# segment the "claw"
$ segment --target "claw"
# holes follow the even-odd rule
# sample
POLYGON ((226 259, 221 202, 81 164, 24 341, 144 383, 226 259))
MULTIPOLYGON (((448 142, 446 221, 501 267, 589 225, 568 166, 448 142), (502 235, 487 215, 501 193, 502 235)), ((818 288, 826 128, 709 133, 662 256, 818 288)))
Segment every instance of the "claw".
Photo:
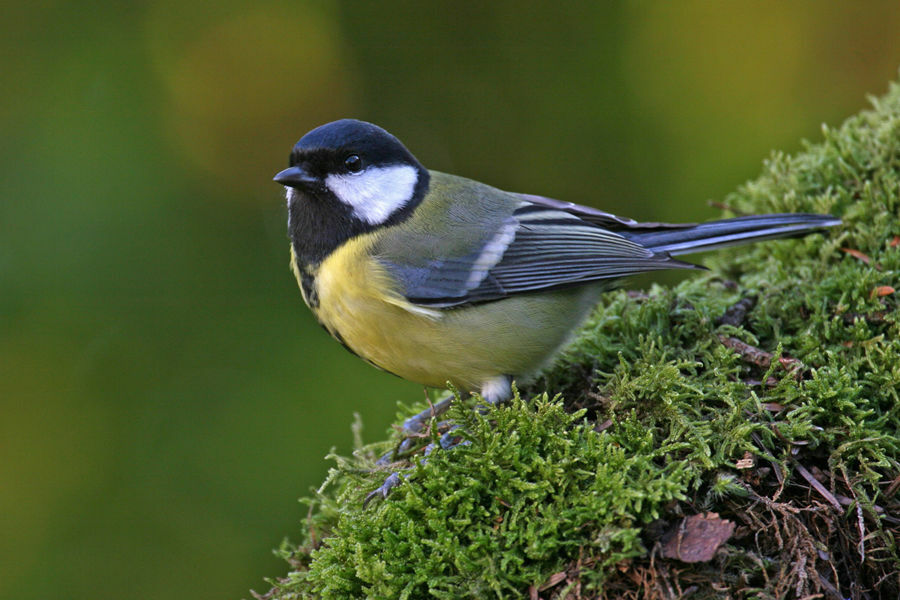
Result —
POLYGON ((388 496, 391 490, 399 485, 402 481, 399 472, 393 472, 386 478, 380 487, 374 490, 367 495, 363 502, 363 508, 365 509, 374 498, 380 496, 384 499, 388 496))
MULTIPOLYGON (((376 465, 383 466, 396 461, 400 457, 412 451, 416 443, 416 438, 423 437, 422 433, 430 423, 432 418, 438 417, 445 413, 449 408, 454 396, 451 395, 432 405, 427 409, 405 420, 400 428, 407 437, 401 441, 395 449, 384 454, 376 461, 376 465)), ((449 425, 449 421, 440 421, 437 425, 438 431, 449 425)))
MULTIPOLYGON (((408 468, 406 473, 398 471, 392 472, 384 481, 381 486, 370 492, 363 501, 363 508, 366 508, 373 499, 379 496, 383 499, 386 499, 392 490, 396 487, 400 485, 408 473, 408 468)), ((462 439, 459 435, 454 435, 454 431, 461 427, 458 424, 441 436, 439 444, 431 443, 424 447, 423 454, 426 457, 439 447, 444 450, 448 450, 456 447, 470 444, 472 442, 462 439)), ((393 453, 389 453, 378 460, 380 462, 390 456, 393 453)))
POLYGON ((377 459, 374 463, 378 466, 384 466, 394 462, 395 450, 390 450, 377 459))
POLYGON ((423 430, 433 417, 438 417, 447 411, 454 397, 451 395, 416 415, 405 420, 402 426, 403 431, 408 435, 419 433, 423 430))
POLYGON ((464 440, 458 435, 454 433, 457 429, 460 429, 460 425, 455 425, 442 435, 439 441, 441 448, 445 450, 461 445, 468 444, 468 441, 464 440))
POLYGON ((379 466, 385 466, 397 461, 403 456, 411 451, 413 448, 415 438, 408 437, 404 439, 398 444, 396 448, 387 452, 377 459, 375 464, 379 466))
MULTIPOLYGON (((408 437, 402 440, 395 449, 384 454, 376 461, 376 465, 383 466, 395 462, 400 457, 411 452, 414 448, 417 439, 428 436, 421 433, 430 424, 432 419, 445 413, 455 396, 449 396, 418 414, 405 420, 402 426, 403 431, 408 437)), ((437 422, 437 431, 448 428, 441 436, 438 444, 432 443, 425 446, 422 455, 427 456, 434 450, 439 447, 446 450, 462 445, 467 445, 471 442, 454 433, 461 426, 448 421, 437 422)), ((385 500, 392 490, 402 483, 401 472, 395 470, 384 481, 381 486, 367 494, 363 502, 363 509, 375 498, 380 497, 385 500)), ((476 410, 485 411, 484 407, 476 410)))

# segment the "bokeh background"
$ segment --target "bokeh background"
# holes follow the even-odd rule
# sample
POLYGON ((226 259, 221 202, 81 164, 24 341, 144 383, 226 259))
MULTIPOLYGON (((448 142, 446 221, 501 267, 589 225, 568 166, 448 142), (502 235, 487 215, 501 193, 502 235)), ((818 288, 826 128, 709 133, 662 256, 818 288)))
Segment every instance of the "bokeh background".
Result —
POLYGON ((376 371, 344 351, 314 324, 289 273, 283 194, 270 177, 286 165, 289 149, 305 130, 346 115, 374 121, 399 136, 425 164, 515 190, 549 195, 647 219, 700 220, 718 214, 709 204, 755 174, 771 149, 797 151, 803 138, 817 140, 822 122, 836 124, 885 90, 900 64, 900 4, 893 2, 612 2, 578 7, 562 2, 308 2, 275 0, 200 2, 173 0, 70 2, 43 0, 0 7, 0 598, 242 598, 287 569, 270 551, 286 536, 297 536, 305 510, 295 500, 323 480, 328 449, 350 450, 352 412, 362 413, 367 441, 379 438, 395 418, 397 402, 421 399, 421 388, 376 371))

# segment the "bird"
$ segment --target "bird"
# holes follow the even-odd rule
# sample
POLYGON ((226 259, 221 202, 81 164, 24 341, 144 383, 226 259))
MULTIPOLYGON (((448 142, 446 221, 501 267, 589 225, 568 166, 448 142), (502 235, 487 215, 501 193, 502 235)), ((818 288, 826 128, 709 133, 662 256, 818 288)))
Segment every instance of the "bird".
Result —
MULTIPOLYGON (((425 168, 397 137, 373 124, 353 119, 342 119, 319 126, 302 136, 290 152, 289 166, 273 177, 286 191, 291 267, 305 302, 328 333, 351 352, 380 369, 432 388, 454 387, 462 393, 477 393, 493 405, 511 399, 513 380, 527 382, 554 358, 596 306, 600 295, 623 278, 648 271, 703 268, 673 257, 762 240, 792 237, 841 224, 833 215, 796 213, 743 216, 695 224, 639 222, 590 207, 536 195, 509 192, 466 178, 425 168)), ((407 420, 404 427, 415 431, 433 410, 407 420)), ((433 409, 445 411, 449 398, 433 409)))

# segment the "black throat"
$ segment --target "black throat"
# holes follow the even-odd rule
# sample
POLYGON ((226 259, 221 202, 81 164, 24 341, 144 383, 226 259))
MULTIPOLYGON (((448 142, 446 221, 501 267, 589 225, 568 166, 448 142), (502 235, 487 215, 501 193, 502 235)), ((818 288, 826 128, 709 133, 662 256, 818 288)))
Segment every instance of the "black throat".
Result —
POLYGON ((326 190, 322 189, 312 192, 304 190, 293 190, 293 199, 288 203, 289 217, 289 235, 299 265, 316 267, 336 249, 352 238, 380 228, 398 224, 408 219, 427 193, 430 181, 430 175, 426 169, 421 167, 412 199, 382 223, 371 224, 361 220, 354 216, 351 208, 341 202, 326 190))

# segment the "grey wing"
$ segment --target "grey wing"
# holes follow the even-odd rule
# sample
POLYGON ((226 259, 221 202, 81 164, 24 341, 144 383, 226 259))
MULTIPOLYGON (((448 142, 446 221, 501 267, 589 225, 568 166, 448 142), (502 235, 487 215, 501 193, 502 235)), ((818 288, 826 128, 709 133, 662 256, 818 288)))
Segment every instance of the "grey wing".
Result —
MULTIPOLYGON (((545 205, 522 201, 512 213, 490 224, 480 223, 472 225, 485 231, 485 235, 468 252, 450 256, 435 257, 425 261, 391 252, 377 256, 401 287, 406 298, 412 303, 426 307, 443 308, 496 300, 516 294, 567 287, 596 281, 613 279, 655 270, 674 268, 698 268, 693 265, 672 259, 667 254, 657 253, 612 231, 581 218, 576 214, 545 205)), ((398 244, 393 247, 422 246, 421 239, 409 244, 398 244)), ((421 232, 412 235, 428 235, 421 232)))
POLYGON ((619 216, 591 207, 540 196, 527 194, 517 194, 521 199, 536 205, 559 210, 572 214, 588 222, 614 231, 657 230, 680 229, 693 227, 695 223, 681 223, 639 222, 629 218, 619 216))

